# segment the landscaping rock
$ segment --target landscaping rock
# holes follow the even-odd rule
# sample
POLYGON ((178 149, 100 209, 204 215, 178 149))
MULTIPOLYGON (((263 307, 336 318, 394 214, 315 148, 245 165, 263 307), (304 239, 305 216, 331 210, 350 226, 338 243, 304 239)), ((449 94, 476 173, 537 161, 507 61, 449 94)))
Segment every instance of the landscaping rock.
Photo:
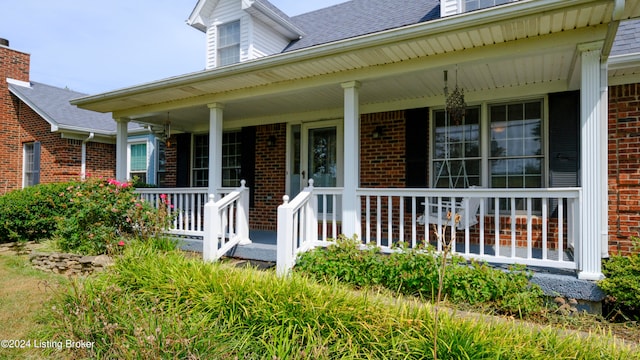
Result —
POLYGON ((110 266, 114 263, 112 258, 106 255, 94 256, 85 256, 76 254, 56 253, 47 253, 31 252, 29 259, 34 268, 46 271, 74 276, 81 275, 87 275, 104 270, 106 267, 110 266))

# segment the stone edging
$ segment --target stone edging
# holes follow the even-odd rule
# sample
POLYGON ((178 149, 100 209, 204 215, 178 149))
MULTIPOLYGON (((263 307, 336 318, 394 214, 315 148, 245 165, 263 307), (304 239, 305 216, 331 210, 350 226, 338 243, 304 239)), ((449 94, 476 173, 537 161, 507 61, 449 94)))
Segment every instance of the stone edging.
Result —
POLYGON ((102 271, 107 267, 111 266, 114 262, 112 258, 106 255, 90 256, 62 253, 46 253, 32 252, 29 256, 29 260, 34 268, 45 271, 68 275, 88 275, 93 273, 102 271))

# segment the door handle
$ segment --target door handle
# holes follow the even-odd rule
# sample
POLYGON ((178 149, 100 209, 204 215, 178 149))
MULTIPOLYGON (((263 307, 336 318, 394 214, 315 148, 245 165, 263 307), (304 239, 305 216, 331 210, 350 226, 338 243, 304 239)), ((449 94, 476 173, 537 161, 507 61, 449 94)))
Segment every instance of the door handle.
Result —
POLYGON ((303 170, 301 173, 303 179, 307 178, 306 177, 306 172, 303 170))

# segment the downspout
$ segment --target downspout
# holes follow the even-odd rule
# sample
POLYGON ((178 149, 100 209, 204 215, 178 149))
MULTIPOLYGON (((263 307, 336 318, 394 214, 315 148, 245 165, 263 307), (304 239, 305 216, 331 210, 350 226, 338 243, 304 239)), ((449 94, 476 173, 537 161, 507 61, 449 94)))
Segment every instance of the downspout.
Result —
POLYGON ((92 132, 90 132, 89 137, 82 141, 81 148, 81 180, 85 180, 86 178, 86 146, 87 142, 88 142, 94 138, 95 134, 92 132))
MULTIPOLYGON (((603 121, 602 130, 607 137, 606 145, 601 151, 601 158, 607 168, 601 175, 605 189, 602 189, 602 204, 609 204, 608 167, 608 135, 609 103, 608 69, 607 64, 619 26, 624 14, 626 0, 613 0, 613 8, 611 21, 608 25, 607 33, 604 42, 601 53, 601 67, 602 71, 601 80, 601 113, 603 121)), ((602 258, 609 258, 609 215, 608 210, 602 212, 601 227, 601 254, 602 258)), ((620 222, 619 203, 620 199, 619 192, 619 164, 616 164, 616 181, 618 185, 616 197, 617 233, 620 234, 620 222)), ((616 160, 618 163, 618 140, 616 137, 616 160)), ((616 115, 616 133, 618 130, 618 120, 616 115)))

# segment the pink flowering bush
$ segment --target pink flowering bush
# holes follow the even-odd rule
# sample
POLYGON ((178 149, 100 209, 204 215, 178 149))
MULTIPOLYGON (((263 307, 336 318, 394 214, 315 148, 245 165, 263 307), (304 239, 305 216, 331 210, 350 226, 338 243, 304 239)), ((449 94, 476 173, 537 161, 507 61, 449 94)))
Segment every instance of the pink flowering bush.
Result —
POLYGON ((128 242, 134 240, 147 240, 153 237, 161 236, 171 222, 167 209, 170 204, 164 202, 157 208, 151 204, 142 201, 134 192, 133 186, 127 182, 122 182, 112 179, 106 181, 97 179, 91 179, 69 185, 63 195, 69 198, 70 206, 75 210, 59 221, 54 236, 60 249, 64 251, 93 255, 98 254, 109 254, 121 252, 128 242))

